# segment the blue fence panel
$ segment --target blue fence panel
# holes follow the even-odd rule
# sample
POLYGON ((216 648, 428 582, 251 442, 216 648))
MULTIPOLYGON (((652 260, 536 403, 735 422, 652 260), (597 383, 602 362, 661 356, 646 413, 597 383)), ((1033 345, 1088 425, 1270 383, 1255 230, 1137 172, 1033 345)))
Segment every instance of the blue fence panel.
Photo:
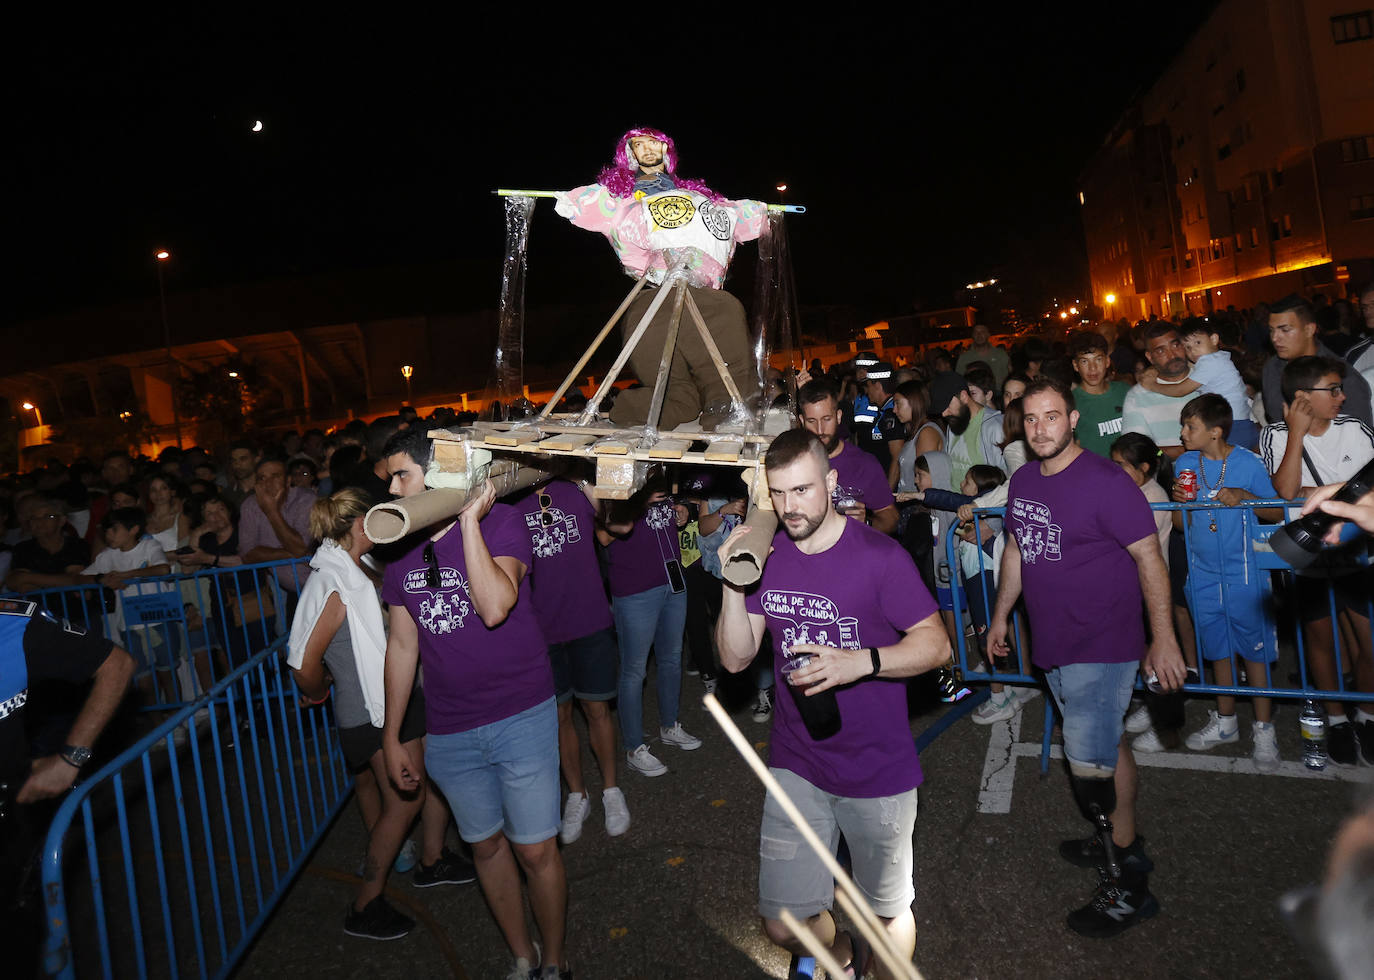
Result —
MULTIPOLYGON (((1185 692, 1206 696, 1223 695, 1372 703, 1374 692, 1356 691, 1346 679, 1362 646, 1368 657, 1370 623, 1374 621, 1374 595, 1354 576, 1346 581, 1307 575, 1307 581, 1299 592, 1298 574, 1270 547, 1269 538, 1282 525, 1262 523, 1253 512, 1258 509, 1300 506, 1301 501, 1248 501, 1235 507, 1222 507, 1212 502, 1153 504, 1154 511, 1237 513, 1242 523, 1245 553, 1218 555, 1226 570, 1256 584, 1260 597, 1259 606, 1232 610, 1232 591, 1223 587, 1216 598, 1203 594, 1194 569, 1203 544, 1193 547, 1192 520, 1182 521, 1189 562, 1188 595, 1191 611, 1220 607, 1225 619, 1259 612, 1258 631, 1263 643, 1253 651, 1266 673, 1263 685, 1239 684, 1239 650, 1230 651, 1231 684, 1201 683, 1184 685, 1185 692), (1304 627, 1304 601, 1323 594, 1325 607, 1313 626, 1304 627), (1312 663, 1328 671, 1335 665, 1333 685, 1324 688, 1313 680, 1312 663), (1315 651, 1308 651, 1308 630, 1332 639, 1315 651), (1289 680, 1290 665, 1296 668, 1297 682, 1289 680)), ((1020 684, 1039 684, 1029 653, 1029 631, 1019 604, 1013 611, 1009 640, 1014 660, 1008 669, 984 664, 981 648, 971 654, 966 631, 972 620, 969 590, 960 572, 957 526, 952 528, 945 543, 947 559, 952 570, 957 663, 967 682, 1020 684)), ((978 549, 978 573, 973 582, 989 616, 995 607, 996 589, 982 573, 996 571, 982 549, 978 549)), ((988 508, 974 512, 974 538, 980 541, 985 520, 1002 517, 1006 508, 988 508)), ((1047 699, 1042 767, 1048 767, 1052 706, 1047 699)), ((1355 558, 1357 568, 1369 569, 1368 554, 1355 558)), ((1193 644, 1201 656, 1194 619, 1193 644)), ((976 636, 986 624, 973 624, 976 636)))
POLYGON ((248 565, 204 569, 200 571, 141 579, 118 593, 94 584, 45 589, 23 594, 54 615, 104 635, 131 652, 141 664, 135 676, 142 711, 166 711, 182 707, 201 697, 229 672, 289 630, 289 613, 308 571, 307 557, 248 565))
POLYGON ((42 876, 49 930, 45 948, 47 970, 62 977, 150 975, 216 977, 227 974, 261 928, 352 790, 352 777, 345 764, 328 705, 303 708, 281 657, 287 639, 279 637, 217 682, 202 697, 182 707, 70 793, 59 808, 43 847, 42 876))

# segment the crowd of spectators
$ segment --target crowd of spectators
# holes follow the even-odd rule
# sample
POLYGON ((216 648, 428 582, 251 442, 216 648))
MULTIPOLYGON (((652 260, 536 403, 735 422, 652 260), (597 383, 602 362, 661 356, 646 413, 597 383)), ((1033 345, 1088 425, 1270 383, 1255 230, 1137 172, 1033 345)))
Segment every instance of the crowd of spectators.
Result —
MULTIPOLYGON (((1250 310, 1214 311, 1203 317, 1109 323, 1052 337, 1014 335, 995 345, 987 327, 975 326, 967 348, 935 348, 891 363, 874 356, 774 373, 768 393, 821 441, 836 477, 834 509, 896 539, 911 556, 955 645, 955 602, 967 597, 971 640, 983 661, 1003 535, 999 521, 975 517, 975 509, 1005 505, 1009 478, 1032 459, 1020 395, 1043 378, 1072 388, 1078 446, 1120 466, 1150 502, 1189 499, 1174 474, 1187 468, 1199 477, 1198 496, 1221 506, 1156 524, 1171 573, 1174 621, 1192 680, 1209 664, 1219 682, 1231 683, 1231 655, 1238 655, 1252 686, 1281 685, 1239 622, 1254 612, 1254 593, 1207 553, 1209 533, 1229 547, 1242 547, 1234 514, 1220 509, 1247 499, 1299 497, 1318 486, 1346 479, 1374 457, 1370 388, 1374 380, 1374 285, 1351 301, 1291 296, 1250 310), (960 538, 952 563, 943 546, 950 527, 960 538)), ((325 524, 310 515, 321 501, 348 501, 355 509, 328 526, 328 538, 347 552, 355 516, 397 490, 398 470, 422 463, 409 432, 467 421, 444 408, 417 426, 413 413, 350 423, 329 435, 318 429, 234 441, 221 451, 166 449, 154 460, 112 451, 98 462, 50 463, 1 487, 0 577, 13 593, 96 582, 118 598, 139 594, 139 579, 179 571, 242 566, 312 555, 325 524)), ((715 472, 677 474, 610 508, 566 481, 527 495, 501 521, 533 532, 532 549, 490 553, 511 557, 512 598, 533 562, 534 596, 553 594, 538 572, 562 552, 583 551, 578 580, 604 578, 595 614, 560 639, 553 671, 560 736, 547 748, 561 758, 569 793, 559 824, 564 845, 575 842, 592 808, 571 719, 574 701, 588 718, 609 833, 628 830, 629 810, 616 778, 610 703, 615 696, 626 770, 650 778, 670 771, 650 743, 692 750, 701 744, 677 719, 683 672, 714 691, 720 666, 711 634, 721 607, 720 544, 745 516, 744 486, 715 472), (641 690, 651 646, 658 661, 657 738, 645 734, 641 690)), ((1311 679, 1333 689, 1342 670, 1359 691, 1374 692, 1367 600, 1374 582, 1361 570, 1341 578, 1298 577, 1311 679), (1327 614, 1327 587, 1334 588, 1337 618, 1327 614), (1334 655, 1337 629, 1346 658, 1334 655)), ((264 645, 294 614, 310 572, 279 565, 266 581, 253 568, 227 575, 232 622, 210 626, 193 665, 201 687, 264 645)), ((190 696, 187 650, 152 639, 129 643, 148 697, 190 696)), ((1374 714, 1328 703, 1330 754, 1336 764, 1374 763, 1374 714)), ((1159 751, 1179 742, 1180 706, 1166 699, 1138 706, 1125 721, 1136 751, 1159 751)), ((433 553, 442 533, 421 553, 356 546, 353 564, 375 570, 404 559, 417 565, 391 592, 410 601, 412 576, 436 589, 442 576, 433 553)), ((1235 698, 1225 698, 1185 743, 1196 751, 1239 740, 1235 698)), ((1037 690, 998 684, 973 719, 986 725, 1013 716, 1037 690)), ((1279 763, 1269 702, 1254 700, 1253 761, 1263 770, 1279 763)), ((755 671, 754 720, 764 724, 773 713, 772 670, 766 654, 755 671)), ((382 863, 402 844, 390 792, 379 805, 387 831, 382 863)), ((303 685, 313 697, 327 689, 323 644, 303 685)), ((941 674, 941 696, 953 701, 967 693, 949 663, 941 674)), ((384 783, 388 765, 363 752, 349 761, 384 783)), ((382 886, 371 876, 351 915, 362 915, 382 886)), ((516 958, 536 969, 528 938, 511 941, 516 958)), ((521 841, 517 850, 528 874, 534 842, 521 841)), ((438 613, 417 605, 416 623, 438 613)))

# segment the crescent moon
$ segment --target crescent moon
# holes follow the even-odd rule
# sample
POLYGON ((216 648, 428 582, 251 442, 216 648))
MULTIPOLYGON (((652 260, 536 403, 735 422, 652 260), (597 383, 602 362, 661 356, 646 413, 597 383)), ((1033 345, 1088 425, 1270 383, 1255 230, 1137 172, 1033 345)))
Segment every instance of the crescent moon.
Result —
POLYGON ((263 124, 260 120, 256 120, 251 128, 253 132, 261 132, 263 128, 263 124))

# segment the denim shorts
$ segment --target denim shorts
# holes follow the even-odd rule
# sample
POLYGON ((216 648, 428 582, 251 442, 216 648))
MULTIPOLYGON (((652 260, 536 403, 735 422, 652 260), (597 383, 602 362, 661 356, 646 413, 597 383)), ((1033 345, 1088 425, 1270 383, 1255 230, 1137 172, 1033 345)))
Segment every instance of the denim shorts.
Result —
POLYGON ((470 843, 482 842, 500 831, 514 844, 536 844, 555 836, 560 826, 560 798, 557 709, 554 697, 509 717, 463 732, 425 736, 425 769, 447 799, 463 839, 470 843))
MULTIPOLYGON (((848 798, 826 793, 790 770, 769 769, 819 838, 834 852, 842 831, 851 855, 852 878, 876 915, 891 919, 911 907, 914 896, 913 830, 917 813, 917 789, 881 798, 848 798)), ((832 907, 834 879, 770 793, 765 799, 760 838, 759 911, 764 918, 779 919, 784 908, 802 920, 832 907)))
POLYGON ((1087 778, 1100 778, 1114 773, 1124 726, 1124 717, 1140 665, 1137 660, 1124 663, 1092 663, 1070 664, 1051 668, 1046 674, 1047 683, 1063 717, 1064 752, 1075 775, 1087 778))
POLYGON ((548 644, 557 701, 562 705, 573 697, 585 701, 608 701, 616 696, 619 675, 618 648, 613 628, 609 627, 581 637, 567 641, 548 644))

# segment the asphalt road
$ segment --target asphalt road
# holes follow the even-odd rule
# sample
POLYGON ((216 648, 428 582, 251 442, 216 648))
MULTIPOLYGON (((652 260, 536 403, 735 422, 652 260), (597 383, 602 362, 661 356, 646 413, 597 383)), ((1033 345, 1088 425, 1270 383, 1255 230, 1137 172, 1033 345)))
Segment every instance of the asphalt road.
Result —
MULTIPOLYGON (((1016 721, 985 728, 961 718, 921 753, 925 776, 916 831, 918 966, 926 977, 1172 978, 1309 976, 1310 972, 1276 910, 1284 890, 1318 879, 1333 832, 1374 776, 1371 768, 1312 777, 1299 764, 1297 708, 1284 704, 1276 716, 1285 765, 1278 774, 1261 775, 1248 763, 1246 741, 1208 753, 1165 752, 1141 769, 1139 824, 1157 868, 1150 884, 1162 904, 1161 914, 1111 941, 1085 940, 1065 929, 1064 914, 1090 898, 1096 874, 1064 863, 1055 852, 1059 839, 1086 834, 1088 826, 1077 814, 1059 761, 1042 777, 1037 753, 1043 730, 1043 699, 1035 699, 1016 721)), ((757 837, 763 790, 700 704, 700 682, 685 678, 682 721, 706 743, 695 753, 662 747, 669 774, 653 779, 621 773, 634 826, 618 840, 605 836, 594 765, 586 760, 595 808, 581 840, 563 850, 570 884, 569 957, 578 980, 641 977, 701 978, 786 976, 787 956, 763 937, 756 915, 757 837)), ((381 943, 344 936, 341 925, 364 840, 360 822, 352 806, 340 817, 238 970, 238 976, 326 975, 336 977, 504 977, 511 962, 476 885, 415 890, 406 876, 392 876, 389 894, 421 923, 405 940, 381 943)), ((721 692, 739 726, 763 750, 770 730, 749 717, 750 691, 733 685, 721 692)), ((920 692, 913 695, 912 731, 919 735, 949 709, 920 692)), ((1190 728, 1201 724, 1209 702, 1189 703, 1190 728)), ((655 722, 652 678, 646 696, 646 728, 655 722)), ((1249 732, 1248 709, 1242 704, 1242 732, 1249 732)))

